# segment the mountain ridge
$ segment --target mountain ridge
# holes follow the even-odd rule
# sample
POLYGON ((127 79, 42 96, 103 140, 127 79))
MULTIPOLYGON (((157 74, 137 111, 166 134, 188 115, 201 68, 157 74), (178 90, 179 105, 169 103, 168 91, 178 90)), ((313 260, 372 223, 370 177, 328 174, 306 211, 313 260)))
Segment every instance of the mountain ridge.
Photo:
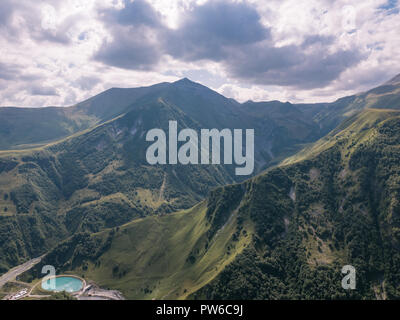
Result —
MULTIPOLYGON (((400 254, 398 247, 400 240, 400 206, 398 202, 400 177, 398 162, 400 137, 400 110, 367 109, 351 118, 327 138, 330 142, 328 146, 298 161, 284 164, 243 182, 215 189, 203 202, 188 210, 157 218, 148 217, 125 224, 119 228, 107 229, 91 235, 77 235, 52 250, 43 264, 54 263, 62 270, 82 274, 102 285, 120 290, 130 299, 364 299, 398 298, 400 294, 400 254), (341 268, 349 263, 357 269, 357 290, 349 292, 341 288, 341 268), (151 248, 145 243, 150 239, 157 239, 160 234, 162 245, 151 248), (181 238, 190 239, 184 249, 174 250, 181 238), (166 232, 177 225, 187 226, 170 233, 166 232), (154 224, 161 226, 165 232, 154 229, 154 224)), ((32 279, 39 276, 40 266, 25 278, 32 279)))
MULTIPOLYGON (((75 105, 67 107, 24 108, 12 107, 0 107, 0 150, 10 150, 20 145, 26 149, 31 144, 45 144, 68 136, 102 123, 127 112, 132 105, 150 97, 167 96, 176 104, 184 106, 189 105, 186 100, 208 96, 204 103, 194 109, 185 109, 193 114, 201 110, 203 114, 219 112, 225 108, 227 112, 222 118, 231 113, 238 113, 237 117, 244 121, 247 116, 243 111, 252 102, 239 103, 233 99, 229 99, 199 83, 194 82, 186 78, 171 83, 165 82, 149 86, 134 88, 111 88, 75 105), (178 93, 188 95, 192 98, 181 97, 179 102, 174 96, 178 93), (210 109, 209 103, 214 100, 217 102, 210 109)), ((332 103, 300 104, 283 103, 278 101, 258 102, 252 104, 269 106, 278 104, 284 107, 288 104, 300 109, 308 117, 319 124, 322 129, 321 135, 325 134, 343 120, 346 113, 359 111, 365 103, 374 108, 378 102, 384 99, 393 104, 390 94, 380 98, 372 97, 369 104, 365 101, 374 90, 382 90, 380 86, 364 94, 342 98, 332 103), (342 117, 337 116, 337 106, 344 108, 342 117), (329 120, 333 115, 333 119, 329 120)), ((216 120, 211 117, 206 121, 217 127, 226 119, 216 120)), ((230 121, 241 122, 237 120, 231 117, 230 121)), ((400 108, 400 100, 395 102, 400 108)), ((392 79, 397 79, 400 75, 392 79)))
POLYGON ((124 288, 130 298, 161 298, 174 288, 174 294, 168 298, 262 298, 331 297, 342 298, 373 297, 376 283, 373 273, 388 280, 388 287, 382 291, 396 297, 397 270, 391 279, 385 268, 395 269, 396 261, 383 265, 377 262, 385 255, 397 256, 396 245, 400 227, 396 197, 397 170, 398 118, 397 90, 377 90, 357 96, 345 97, 332 104, 295 105, 277 102, 238 104, 204 87, 184 81, 180 84, 164 84, 151 91, 125 90, 126 96, 117 101, 118 117, 105 107, 114 101, 109 91, 103 104, 94 103, 98 96, 80 106, 84 116, 77 120, 93 121, 96 125, 56 142, 34 149, 0 153, 0 273, 34 256, 49 252, 49 256, 58 267, 66 271, 85 273, 103 285, 124 288), (255 128, 257 175, 244 181, 236 179, 230 166, 149 166, 145 159, 146 143, 142 137, 149 129, 160 128, 167 131, 169 120, 176 120, 180 126, 198 130, 205 127, 255 128), (340 263, 353 263, 363 271, 365 283, 359 293, 347 295, 331 284, 338 276, 340 263), (168 281, 160 286, 146 270, 153 257, 162 265, 169 264, 170 254, 175 256, 174 239, 191 239, 174 268, 165 270, 168 281), (135 235, 140 230, 147 232, 149 237, 158 237, 150 228, 161 225, 168 236, 163 242, 166 252, 146 247, 135 235), (117 252, 126 252, 132 244, 137 248, 129 257, 146 252, 145 264, 138 265, 138 269, 117 252), (186 219, 187 215, 194 217, 191 226, 180 233, 167 233, 186 219), (320 278, 327 293, 323 297, 312 281, 320 278), (264 284, 257 282, 258 293, 254 290, 252 274, 257 274, 264 284), (205 261, 212 261, 224 267, 213 271, 205 261), (136 272, 141 272, 143 282, 134 282, 136 272), (185 283, 172 275, 179 274, 191 283, 185 283), (367 231, 372 232, 370 242, 363 236, 367 231), (393 101, 393 111, 382 108, 393 101), (380 247, 379 236, 385 240, 385 247, 380 247), (198 211, 198 202, 208 205, 198 211), (300 274, 296 264, 302 266, 304 274, 300 274), (379 185, 376 193, 369 185, 379 185), (207 249, 212 245, 218 246, 212 252, 207 249), (132 95, 137 100, 129 105, 132 95), (242 285, 238 286, 235 279, 240 279, 242 285), (281 239, 289 239, 285 245, 281 239))

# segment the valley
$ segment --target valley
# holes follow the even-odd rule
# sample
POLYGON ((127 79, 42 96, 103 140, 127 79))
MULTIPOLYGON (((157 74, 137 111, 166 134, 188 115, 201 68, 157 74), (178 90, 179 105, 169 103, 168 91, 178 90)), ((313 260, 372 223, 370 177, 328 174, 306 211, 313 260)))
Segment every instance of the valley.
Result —
POLYGON ((273 102, 239 104, 187 79, 146 88, 109 90, 85 102, 62 111, 79 124, 69 131, 52 135, 60 139, 45 144, 46 137, 40 136, 24 141, 16 137, 14 145, 5 147, 0 154, 0 274, 34 257, 47 253, 42 261, 21 277, 29 283, 41 278, 40 269, 45 264, 55 265, 58 274, 71 273, 93 281, 101 287, 119 291, 128 299, 374 299, 382 296, 392 299, 400 297, 400 213, 399 209, 400 175, 399 157, 400 130, 400 84, 396 78, 381 87, 328 104, 296 104, 273 102), (144 134, 152 128, 167 130, 171 118, 184 128, 233 128, 240 129, 255 128, 255 175, 245 180, 235 176, 234 167, 227 165, 150 165, 145 161, 146 146, 144 134), (357 291, 342 291, 340 267, 347 264, 356 266, 359 277, 357 291), (19 145, 44 144, 16 151, 19 145))

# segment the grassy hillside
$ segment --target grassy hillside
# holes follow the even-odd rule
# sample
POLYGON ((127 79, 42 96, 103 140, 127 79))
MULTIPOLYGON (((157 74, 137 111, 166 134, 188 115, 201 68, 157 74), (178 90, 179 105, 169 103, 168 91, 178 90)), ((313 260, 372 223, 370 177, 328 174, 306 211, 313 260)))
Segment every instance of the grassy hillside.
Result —
POLYGON ((399 236, 400 216, 399 196, 400 186, 399 146, 400 140, 400 113, 390 110, 367 110, 343 125, 343 130, 332 133, 331 137, 320 142, 309 152, 293 159, 283 166, 252 180, 252 197, 248 209, 255 224, 255 237, 251 245, 211 283, 195 294, 192 298, 228 299, 236 298, 251 299, 280 299, 284 298, 307 299, 392 299, 400 297, 400 240, 399 236), (353 265, 357 271, 357 290, 349 292, 341 288, 341 267, 347 264, 353 265), (284 204, 289 197, 293 201, 291 205, 284 204))
POLYGON ((151 214, 166 214, 184 208, 189 208, 205 197, 212 188, 233 182, 232 173, 234 169, 221 166, 196 166, 190 165, 150 166, 145 159, 147 144, 144 139, 145 133, 152 128, 162 128, 167 130, 169 119, 174 119, 193 128, 199 127, 175 106, 158 101, 142 105, 134 110, 94 128, 45 147, 17 152, 4 152, 0 159, 0 226, 4 231, 0 239, 0 264, 2 271, 31 257, 45 252, 60 240, 80 231, 97 232, 105 228, 114 227, 151 214), (37 242, 42 243, 34 249, 29 249, 37 242), (32 226, 27 233, 27 223, 32 226))
POLYGON ((127 110, 129 106, 142 97, 149 94, 154 96, 167 84, 160 84, 153 86, 140 88, 124 89, 113 88, 71 107, 24 108, 12 107, 0 107, 0 150, 16 149, 21 150, 47 144, 69 136, 110 120, 122 114, 127 110))
POLYGON ((174 83, 161 84, 150 87, 131 89, 112 89, 70 108, 31 109, 0 109, 4 116, 0 121, 14 123, 9 132, 0 137, 10 145, 17 143, 37 143, 58 138, 64 135, 68 136, 46 144, 32 145, 26 150, 21 145, 15 146, 21 150, 0 150, 0 227, 5 232, 1 238, 0 272, 46 251, 62 239, 81 231, 95 232, 122 224, 152 214, 165 214, 192 206, 204 199, 212 188, 238 181, 234 173, 234 166, 184 166, 180 165, 164 166, 149 166, 145 159, 145 152, 149 144, 145 142, 145 134, 150 129, 161 128, 168 132, 168 120, 178 120, 179 129, 187 127, 199 130, 203 128, 255 128, 256 172, 268 167, 286 155, 294 152, 301 143, 312 141, 319 137, 317 125, 301 116, 301 112, 290 104, 258 105, 249 103, 244 106, 203 86, 185 79, 174 83), (32 130, 25 131, 19 126, 25 126, 29 121, 32 130), (28 233, 25 229, 27 225, 32 226, 28 233), (31 242, 42 244, 32 247, 31 242), (60 130, 57 134, 52 128, 60 130))
MULTIPOLYGON (((344 117, 337 114, 344 107, 350 103, 346 98, 334 104, 302 105, 294 105, 289 103, 271 102, 259 103, 249 102, 242 104, 227 98, 204 86, 186 79, 171 83, 163 83, 148 87, 122 89, 118 88, 112 88, 72 107, 58 108, 0 108, 0 151, 21 150, 39 147, 82 132, 126 114, 140 110, 143 106, 160 101, 174 106, 198 127, 205 128, 255 129, 255 136, 256 152, 255 159, 257 172, 267 168, 299 150, 302 144, 315 141, 337 125, 344 117), (334 120, 325 119, 330 117, 334 120)), ((173 117, 169 120, 178 120, 173 117)))
POLYGON ((306 147, 296 154, 287 158, 281 162, 281 165, 287 165, 313 157, 337 144, 341 146, 341 148, 349 150, 344 154, 345 158, 349 157, 354 149, 354 147, 362 143, 374 142, 378 128, 378 124, 390 118, 398 116, 400 112, 396 110, 388 109, 375 109, 367 108, 363 111, 359 112, 342 123, 336 128, 328 134, 316 142, 306 147))
MULTIPOLYGON (((56 265, 61 272, 70 271, 94 280, 104 286, 120 290, 129 298, 142 299, 190 298, 233 299, 391 299, 400 297, 400 208, 399 204, 400 180, 399 152, 400 134, 400 113, 389 110, 366 110, 344 125, 341 132, 332 134, 329 142, 318 142, 316 149, 308 157, 271 170, 262 175, 237 185, 217 189, 203 202, 192 209, 160 217, 149 217, 92 235, 79 235, 61 244, 47 256, 43 263, 56 265), (349 263, 357 269, 357 290, 347 292, 341 288, 341 268, 349 263)), ((31 277, 39 276, 38 269, 31 277)))
MULTIPOLYGON (((185 298, 205 285, 230 263, 251 241, 252 225, 249 220, 238 219, 238 209, 242 193, 241 186, 232 186, 219 190, 216 198, 232 192, 238 197, 234 201, 227 197, 213 206, 209 203, 202 202, 191 209, 160 217, 153 216, 131 222, 120 227, 90 235, 80 234, 61 244, 46 257, 42 264, 55 264, 60 272, 67 270, 93 280, 102 286, 121 290, 125 297, 132 299, 180 299, 185 298)), ((41 270, 39 265, 35 272, 41 270)))
POLYGON ((399 75, 390 81, 378 87, 363 93, 341 98, 332 103, 300 104, 295 106, 302 111, 305 116, 319 124, 321 132, 321 136, 324 136, 337 127, 338 125, 367 108, 370 109, 400 109, 400 88, 399 75))
POLYGON ((72 117, 69 116, 65 109, 61 108, 8 108, 0 107, 0 150, 11 149, 23 149, 36 144, 44 144, 72 134, 78 131, 89 127, 95 123, 97 119, 87 116, 81 116, 79 120, 75 121, 72 117))
MULTIPOLYGON (((341 99, 331 105, 308 105, 296 106, 277 102, 237 104, 198 84, 185 80, 172 84, 162 84, 156 87, 157 93, 134 94, 136 102, 116 111, 119 116, 56 142, 33 149, 0 152, 0 273, 32 257, 51 251, 45 263, 57 266, 60 270, 81 273, 102 285, 121 290, 130 298, 217 298, 221 299, 314 298, 394 298, 399 296, 400 270, 399 242, 400 218, 399 203, 399 111, 380 108, 365 108, 354 102, 363 95, 341 99), (146 144, 143 137, 148 130, 159 127, 168 132, 168 120, 178 120, 179 128, 187 127, 197 129, 208 127, 208 122, 217 127, 253 124, 257 129, 256 144, 258 169, 267 168, 296 150, 302 143, 316 140, 322 132, 342 119, 342 123, 325 137, 257 177, 238 184, 210 191, 216 187, 236 182, 232 166, 149 166, 145 159, 146 144), (359 288, 353 292, 344 292, 340 287, 341 267, 346 264, 354 265, 358 270, 359 288), (208 102, 212 108, 200 110, 208 102), (207 197, 206 201, 191 209, 195 205, 207 197)), ((98 113, 96 117, 113 117, 115 112, 108 113, 108 104, 112 102, 113 90, 106 93, 105 105, 97 110, 95 99, 83 107, 98 113)), ((366 93, 364 104, 372 93, 366 93)))
POLYGON ((305 104, 293 104, 276 101, 255 103, 251 102, 240 104, 232 99, 228 99, 204 86, 186 79, 171 83, 163 83, 147 87, 120 89, 122 88, 112 88, 74 106, 62 108, 0 108, 0 150, 23 150, 42 146, 84 131, 133 111, 158 100, 175 106, 201 128, 234 128, 238 129, 255 128, 256 155, 255 159, 257 172, 265 169, 300 150, 303 144, 313 142, 325 135, 343 121, 367 107, 372 108, 400 108, 400 84, 394 80, 365 93, 340 99, 333 103, 305 104))

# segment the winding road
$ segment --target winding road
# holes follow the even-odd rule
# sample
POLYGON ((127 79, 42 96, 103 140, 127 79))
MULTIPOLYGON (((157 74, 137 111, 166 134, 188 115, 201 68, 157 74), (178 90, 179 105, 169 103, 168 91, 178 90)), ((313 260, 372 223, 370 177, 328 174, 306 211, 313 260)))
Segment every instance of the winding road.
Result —
POLYGON ((2 288, 7 282, 15 280, 18 276, 25 272, 29 270, 41 261, 44 256, 43 256, 36 258, 29 261, 12 269, 0 277, 0 288, 2 288))

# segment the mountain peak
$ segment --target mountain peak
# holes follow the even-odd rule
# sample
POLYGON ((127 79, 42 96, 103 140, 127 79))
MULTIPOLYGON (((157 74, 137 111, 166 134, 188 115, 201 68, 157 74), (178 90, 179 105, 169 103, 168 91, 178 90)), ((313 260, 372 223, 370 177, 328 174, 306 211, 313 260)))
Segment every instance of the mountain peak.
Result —
POLYGON ((183 78, 175 82, 174 83, 174 84, 187 85, 197 85, 198 83, 192 81, 186 77, 184 78, 183 78))
POLYGON ((388 82, 387 84, 395 84, 400 83, 400 74, 397 75, 388 82))

